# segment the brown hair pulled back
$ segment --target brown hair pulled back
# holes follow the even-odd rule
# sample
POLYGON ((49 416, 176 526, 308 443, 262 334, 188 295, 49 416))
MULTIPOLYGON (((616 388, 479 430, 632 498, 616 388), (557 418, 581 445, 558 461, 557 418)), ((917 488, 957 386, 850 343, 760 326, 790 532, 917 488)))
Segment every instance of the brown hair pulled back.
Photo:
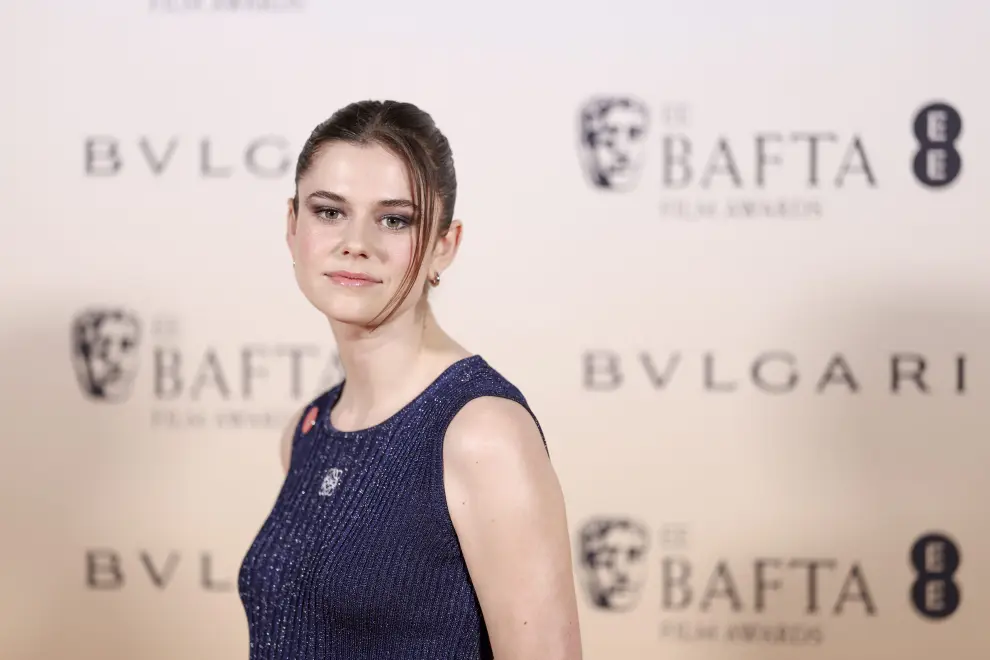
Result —
POLYGON ((451 226, 456 195, 456 178, 451 149, 446 138, 437 127, 430 115, 411 103, 388 100, 384 101, 366 100, 352 103, 338 110, 313 130, 302 149, 296 163, 293 207, 297 215, 299 209, 298 186, 300 180, 310 168, 315 157, 324 145, 337 141, 363 146, 378 144, 402 160, 410 177, 414 203, 413 218, 414 242, 411 263, 396 293, 376 319, 385 316, 378 325, 387 321, 408 295, 422 266, 431 238, 437 233, 442 236, 451 226))

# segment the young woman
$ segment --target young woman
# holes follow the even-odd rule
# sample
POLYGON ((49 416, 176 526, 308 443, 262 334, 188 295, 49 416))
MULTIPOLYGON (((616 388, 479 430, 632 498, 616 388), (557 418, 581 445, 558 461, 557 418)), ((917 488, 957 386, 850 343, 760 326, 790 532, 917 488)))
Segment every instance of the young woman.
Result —
POLYGON ((431 311, 427 294, 454 260, 462 235, 462 224, 453 218, 457 183, 450 146, 429 115, 409 103, 361 101, 341 109, 314 130, 298 157, 295 196, 288 202, 286 236, 299 287, 311 304, 328 318, 345 373, 344 380, 303 407, 285 430, 282 447, 286 477, 270 514, 244 557, 239 574, 239 591, 248 618, 251 659, 426 660, 496 658, 503 660, 580 660, 581 648, 565 505, 540 426, 522 394, 479 355, 471 353, 443 331, 431 311))

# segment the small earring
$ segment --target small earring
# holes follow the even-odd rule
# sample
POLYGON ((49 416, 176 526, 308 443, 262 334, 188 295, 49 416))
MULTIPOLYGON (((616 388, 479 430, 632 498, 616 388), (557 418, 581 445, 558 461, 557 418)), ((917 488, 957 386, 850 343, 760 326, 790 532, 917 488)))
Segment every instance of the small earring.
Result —
POLYGON ((436 272, 433 277, 430 281, 431 285, 435 287, 440 285, 440 273, 436 272))

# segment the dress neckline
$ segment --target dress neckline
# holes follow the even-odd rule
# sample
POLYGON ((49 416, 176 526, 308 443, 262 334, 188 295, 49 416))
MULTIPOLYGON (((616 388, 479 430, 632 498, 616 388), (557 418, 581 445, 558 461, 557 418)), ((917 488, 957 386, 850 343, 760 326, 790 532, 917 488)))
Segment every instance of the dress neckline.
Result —
POLYGON ((425 388, 415 397, 386 419, 373 425, 359 429, 351 430, 342 430, 335 427, 331 420, 331 413, 339 399, 346 381, 346 377, 330 390, 323 419, 323 427, 331 436, 338 437, 358 436, 372 434, 389 428, 409 411, 422 403, 424 399, 466 366, 477 363, 483 363, 482 355, 475 354, 458 360, 449 365, 425 388))

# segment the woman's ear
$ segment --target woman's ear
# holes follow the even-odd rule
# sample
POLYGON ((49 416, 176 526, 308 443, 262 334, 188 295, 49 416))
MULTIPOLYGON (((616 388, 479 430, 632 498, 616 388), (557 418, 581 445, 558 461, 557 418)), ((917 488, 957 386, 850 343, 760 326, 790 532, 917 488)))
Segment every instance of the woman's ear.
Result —
MULTIPOLYGON (((459 220, 454 219, 451 223, 446 232, 437 237, 433 250, 433 267, 436 272, 446 270, 451 264, 455 257, 461 242, 463 230, 463 223, 459 220)), ((432 278, 432 273, 427 275, 432 278)))
POLYGON ((293 239, 295 235, 297 227, 297 221, 296 206, 294 198, 287 199, 286 222, 286 232, 285 236, 287 245, 294 261, 294 250, 293 239))

